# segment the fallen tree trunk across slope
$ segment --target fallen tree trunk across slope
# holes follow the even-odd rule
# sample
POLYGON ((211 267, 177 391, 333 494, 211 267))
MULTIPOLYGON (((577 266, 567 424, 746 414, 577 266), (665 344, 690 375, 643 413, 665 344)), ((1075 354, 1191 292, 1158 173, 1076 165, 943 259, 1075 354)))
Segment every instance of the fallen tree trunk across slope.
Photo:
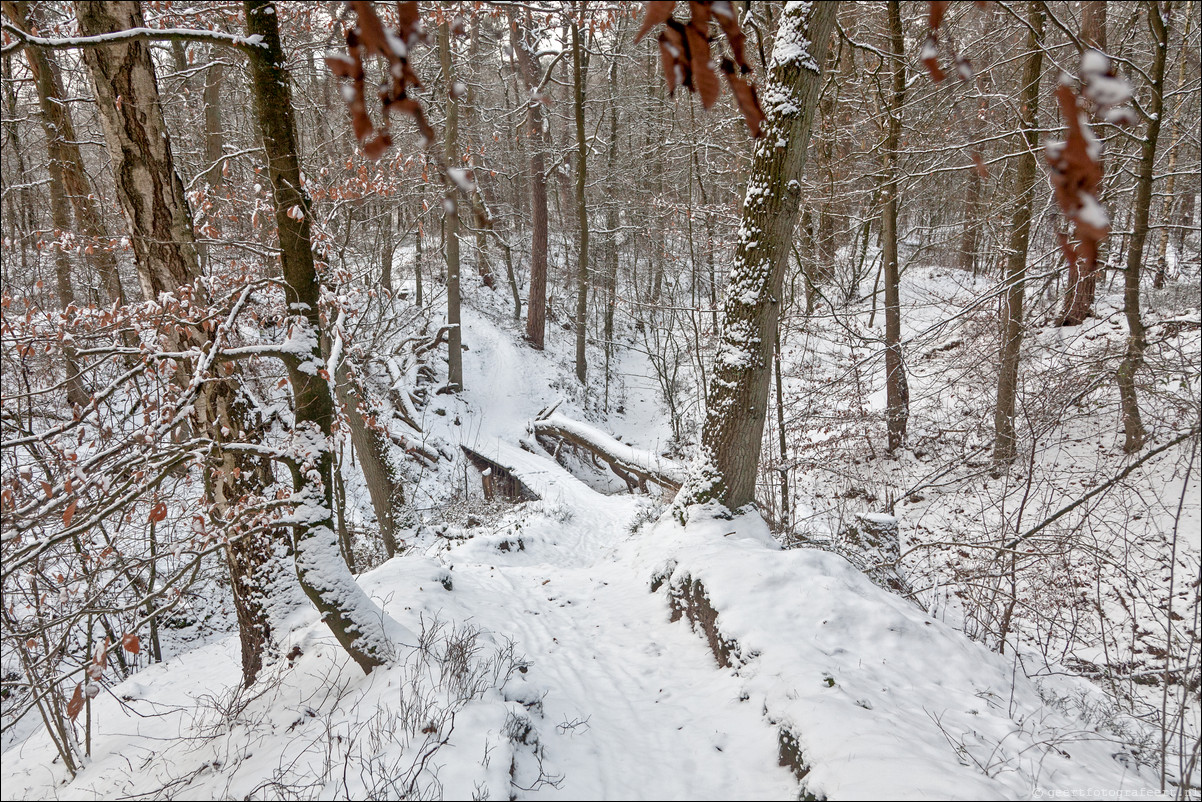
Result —
POLYGON ((531 424, 532 433, 541 436, 554 437, 586 450, 607 463, 613 472, 626 482, 631 489, 635 487, 645 488, 647 481, 656 484, 674 493, 679 490, 683 482, 685 471, 678 463, 649 451, 634 448, 601 431, 590 425, 572 420, 561 414, 554 412, 553 408, 535 419, 531 424))

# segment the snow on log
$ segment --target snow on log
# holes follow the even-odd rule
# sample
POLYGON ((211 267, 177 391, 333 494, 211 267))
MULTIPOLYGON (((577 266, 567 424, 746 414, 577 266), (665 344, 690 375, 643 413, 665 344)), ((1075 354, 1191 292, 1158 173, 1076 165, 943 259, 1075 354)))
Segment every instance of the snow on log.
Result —
POLYGON ((487 499, 491 499, 498 493, 507 498, 518 501, 534 501, 540 499, 540 495, 531 490, 517 475, 513 466, 505 464, 465 445, 461 444, 460 448, 471 463, 481 474, 484 494, 487 499))
POLYGON ((685 471, 678 463, 649 451, 634 448, 588 424, 573 420, 555 412, 553 408, 538 416, 531 424, 531 431, 537 435, 558 438, 588 451, 607 463, 611 469, 631 487, 637 486, 644 487, 648 481, 674 492, 678 491, 683 483, 685 471))

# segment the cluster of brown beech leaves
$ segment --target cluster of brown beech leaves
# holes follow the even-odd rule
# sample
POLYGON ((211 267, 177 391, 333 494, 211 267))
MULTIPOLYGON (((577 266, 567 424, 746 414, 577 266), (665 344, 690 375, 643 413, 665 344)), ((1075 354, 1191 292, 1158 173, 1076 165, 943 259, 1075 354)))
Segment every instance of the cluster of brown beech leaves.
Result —
MULTIPOLYGON (((407 93, 423 86, 410 65, 411 48, 427 41, 417 2, 397 2, 397 32, 389 31, 369 0, 352 0, 347 4, 356 15, 356 24, 346 32, 347 53, 328 56, 324 59, 335 76, 350 81, 345 97, 355 134, 367 157, 377 160, 392 145, 388 120, 391 110, 411 116, 428 142, 435 136, 418 101, 407 93), (387 64, 388 79, 378 92, 382 108, 381 123, 378 127, 368 112, 364 57, 381 56, 387 64)), ((718 64, 754 137, 758 137, 764 116, 754 85, 745 77, 752 72, 745 55, 744 38, 730 0, 695 0, 689 3, 690 18, 686 24, 672 18, 676 0, 648 1, 643 24, 635 39, 636 44, 656 25, 666 23, 658 38, 670 94, 678 85, 699 93, 704 108, 709 109, 720 95, 720 85, 711 56, 710 20, 715 20, 726 36, 733 59, 724 56, 718 64)))
POLYGON ((395 111, 412 116, 426 142, 434 140, 434 134, 417 99, 408 95, 409 88, 420 89, 422 85, 409 63, 409 55, 415 46, 427 41, 417 2, 400 2, 396 3, 398 20, 396 32, 389 30, 377 14, 370 0, 352 0, 348 4, 356 16, 356 24, 348 29, 346 35, 347 53, 328 56, 324 59, 335 76, 350 80, 349 92, 344 92, 354 132, 366 156, 377 160, 392 144, 389 128, 389 113, 395 111), (381 124, 377 127, 368 112, 367 107, 364 56, 381 56, 387 64, 387 80, 383 82, 378 93, 382 107, 381 124))
MULTIPOLYGON (((1109 59, 1105 59, 1107 69, 1104 73, 1090 74, 1082 57, 1082 93, 1062 81, 1054 94, 1068 129, 1066 142, 1048 146, 1045 150, 1054 197, 1066 219, 1075 223, 1075 241, 1063 233, 1059 236, 1068 265, 1075 267, 1081 262, 1085 273, 1092 272, 1097 262, 1098 246, 1109 234, 1109 224, 1096 195, 1102 178, 1100 145, 1089 130, 1084 108, 1090 105, 1097 114, 1109 112, 1127 100, 1125 83, 1116 77, 1109 59), (1112 85, 1118 82, 1123 88, 1116 93, 1099 91, 1103 81, 1112 85)), ((930 33, 920 53, 920 59, 936 83, 947 77, 938 62, 938 31, 949 3, 944 0, 933 0, 929 4, 930 33)), ((971 64, 957 53, 954 58, 960 77, 968 81, 972 76, 971 64)), ((1120 109, 1107 115, 1115 123, 1129 123, 1134 120, 1128 110, 1120 109)), ((987 6, 988 2, 976 2, 977 7, 987 6)), ((984 169, 978 160, 978 170, 984 169)))
POLYGON ((711 56, 711 44, 715 39, 709 35, 710 21, 715 19, 725 35, 733 58, 722 57, 719 65, 753 136, 759 138, 761 124, 765 118, 754 85, 744 77, 752 72, 745 55, 745 38, 739 27, 732 4, 727 0, 689 1, 690 18, 686 24, 671 17, 676 5, 675 0, 654 0, 647 3, 643 23, 635 38, 637 44, 654 26, 664 23, 664 28, 658 37, 665 78, 670 94, 680 85, 699 94, 704 108, 709 109, 720 95, 720 85, 711 56))
MULTIPOLYGON (((412 48, 427 41, 417 2, 397 2, 397 31, 388 30, 369 0, 352 0, 348 3, 357 21, 346 33, 347 53, 328 56, 325 61, 336 76, 351 81, 345 95, 355 134, 368 158, 377 159, 390 147, 389 113, 395 111, 411 116, 428 143, 435 136, 418 101, 407 93, 423 86, 408 61, 412 48), (367 109, 364 57, 379 56, 386 61, 388 78, 380 87, 381 124, 377 127, 367 109)), ((643 22, 635 38, 636 43, 658 25, 664 25, 658 39, 665 78, 670 94, 680 85, 700 96, 703 107, 709 109, 720 95, 720 84, 712 56, 711 20, 717 23, 725 35, 732 58, 722 56, 719 65, 754 138, 760 136, 764 116, 754 84, 747 77, 752 71, 745 54, 745 40, 730 0, 690 0, 687 23, 673 18, 676 0, 654 0, 646 3, 643 22)), ((1104 216, 1085 213, 1086 206, 1096 206, 1101 173, 1099 148, 1089 146, 1092 137, 1083 127, 1080 97, 1072 87, 1062 84, 1055 93, 1069 131, 1066 143, 1047 152, 1055 198, 1066 218, 1075 223, 1077 244, 1063 237, 1064 254, 1072 265, 1082 258, 1090 268, 1096 262, 1098 245, 1110 232, 1104 216)), ((943 0, 929 2, 929 33, 918 57, 937 84, 947 77, 939 63, 938 32, 950 3, 943 0)), ((961 80, 972 80, 972 66, 962 54, 953 53, 954 66, 961 80)), ((977 154, 973 155, 979 171, 984 169, 977 154)), ((1106 106, 1095 101, 1094 108, 1106 106)))

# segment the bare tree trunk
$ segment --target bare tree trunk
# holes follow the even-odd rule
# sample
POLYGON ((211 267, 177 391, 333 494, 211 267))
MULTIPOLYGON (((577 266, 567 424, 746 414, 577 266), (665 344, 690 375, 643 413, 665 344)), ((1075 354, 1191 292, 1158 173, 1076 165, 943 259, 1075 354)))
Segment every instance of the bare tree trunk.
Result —
MULTIPOLYGON (((455 186, 448 186, 444 202, 443 228, 447 271, 448 373, 448 386, 455 391, 462 389, 463 381, 460 279, 460 268, 458 194, 455 186)), ((444 20, 438 30, 438 48, 440 63, 446 88, 446 117, 444 135, 444 156, 448 166, 458 168, 460 161, 458 141, 458 101, 452 87, 453 82, 449 22, 444 20)))
POLYGON ((1022 110, 1020 148, 1013 194, 1017 202, 1005 269, 1006 289, 1001 325, 1001 352, 994 425, 995 437, 993 457, 997 462, 1009 462, 1016 457, 1015 416, 1019 362, 1023 330, 1026 268, 1037 167, 1039 82, 1042 69, 1044 17, 1042 3, 1032 0, 1028 5, 1027 54, 1023 70, 1020 106, 1022 110))
POLYGON ((617 63, 616 58, 609 66, 610 100, 609 104, 610 122, 610 140, 607 158, 607 196, 605 210, 605 225, 607 230, 606 271, 604 279, 604 293, 603 332, 605 352, 605 408, 608 412, 610 380, 610 366, 613 353, 616 304, 616 291, 619 268, 619 218, 616 202, 617 187, 614 180, 619 135, 617 93, 618 95, 617 63))
POLYGON ((1126 353, 1116 375, 1120 393, 1121 411, 1125 435, 1124 449, 1128 454, 1139 450, 1145 445, 1146 435, 1139 408, 1134 376, 1143 364, 1147 341, 1140 310, 1140 276, 1144 246, 1148 234, 1156 151, 1163 112, 1163 84, 1168 42, 1166 18, 1172 11, 1172 2, 1165 3, 1164 12, 1158 0, 1146 2, 1148 21, 1154 40, 1154 54, 1150 77, 1150 97, 1147 105, 1148 127, 1143 140, 1132 219, 1132 231, 1124 277, 1124 312, 1128 328, 1126 353))
POLYGON ((223 64, 219 61, 215 61, 209 66, 203 91, 204 111, 204 141, 206 162, 210 165, 206 178, 211 188, 221 185, 224 176, 222 158, 224 151, 224 134, 222 126, 220 110, 220 96, 223 79, 223 64))
POLYGON ((393 289, 393 280, 392 276, 394 257, 394 251, 397 243, 394 239, 396 228, 396 219, 397 213, 396 209, 391 207, 383 214, 382 235, 380 285, 391 296, 393 289))
POLYGON ((359 458, 359 463, 369 494, 387 556, 391 558, 398 553, 399 545, 396 537, 400 511, 404 504, 404 493, 399 471, 391 459, 388 439, 378 426, 368 425, 371 413, 365 391, 352 376, 345 360, 335 371, 338 400, 345 406, 351 433, 352 443, 359 458))
MULTIPOLYGON (((1157 264, 1152 287, 1162 289, 1167 279, 1167 248, 1170 237, 1170 228, 1175 203, 1176 171, 1179 156, 1180 124, 1181 113, 1185 103, 1178 100, 1171 119, 1170 132, 1169 160, 1167 170, 1168 175, 1164 193, 1164 225, 1160 237, 1157 264)), ((1177 80, 1177 92, 1183 91, 1186 85, 1187 45, 1192 26, 1194 7, 1193 3, 1187 3, 1186 8, 1186 17, 1177 80)), ((1175 256, 1180 261, 1180 252, 1175 256)))
MULTIPOLYGON (((174 163, 159 100, 155 71, 146 42, 125 41, 86 49, 83 54, 92 77, 118 195, 127 222, 144 297, 152 301, 165 292, 179 297, 189 293, 204 303, 204 289, 195 283, 199 270, 190 212, 174 163)), ((238 453, 222 450, 221 443, 254 441, 259 435, 257 424, 239 396, 236 379, 206 382, 196 404, 200 428, 216 445, 206 470, 206 492, 214 507, 213 524, 224 525, 225 513, 249 494, 261 492, 270 476, 269 468, 238 453)), ((241 636, 244 683, 249 686, 262 665, 264 653, 272 641, 272 624, 265 595, 277 572, 273 535, 263 529, 231 531, 227 556, 241 636)), ((76 2, 76 14, 81 33, 90 37, 145 25, 139 4, 128 0, 106 0, 102 2, 76 2)), ((202 349, 209 347, 209 335, 195 328, 168 337, 202 349)))
MULTIPOLYGON (((109 244, 109 236, 101 215, 99 204, 83 169, 84 163, 57 64, 49 51, 28 46, 25 50, 34 80, 45 123, 53 132, 53 137, 48 133, 48 147, 53 149, 49 157, 58 163, 62 188, 72 207, 81 234, 95 242, 91 253, 85 253, 85 258, 98 275, 109 302, 124 305, 126 301, 115 256, 109 244)), ((15 24, 28 31, 35 21, 30 3, 25 0, 4 0, 2 5, 5 12, 15 24)))
MULTIPOLYGON (((46 135, 50 159, 49 163, 50 181, 49 189, 53 224, 60 236, 72 230, 69 206, 63 194, 62 167, 54 156, 54 133, 43 113, 43 124, 47 128, 46 135)), ((61 243, 53 245, 57 295, 65 318, 70 319, 75 301, 71 270, 71 260, 61 243)), ((89 401, 89 393, 84 389, 79 368, 76 349, 69 339, 64 338, 62 346, 64 360, 66 401, 83 408, 89 401)))
POLYGON ((537 89, 538 77, 534 60, 517 22, 516 12, 510 8, 510 40, 528 96, 526 100, 527 139, 530 150, 529 176, 531 192, 532 240, 530 282, 527 304, 527 317, 526 338, 538 351, 544 349, 547 293, 548 213, 544 147, 546 137, 541 103, 532 95, 537 89))
POLYGON ((781 503, 781 513, 780 522, 782 526, 787 526, 789 518, 789 475, 787 463, 787 439, 785 427, 784 398, 781 359, 781 340, 779 326, 774 341, 774 360, 776 395, 776 411, 780 465, 778 471, 780 481, 781 503))
POLYGON ((310 343, 309 349, 285 360, 293 392, 296 436, 306 447, 305 463, 293 466, 294 489, 306 514, 295 526, 296 570, 300 585, 344 648, 366 673, 387 661, 392 649, 382 623, 383 613, 355 582, 340 554, 334 527, 332 429, 334 411, 329 380, 321 375, 324 367, 320 347, 320 284, 313 259, 310 228, 311 202, 301 185, 289 78, 280 41, 276 5, 269 0, 246 0, 244 4, 248 35, 261 37, 262 47, 250 49, 249 57, 258 123, 268 161, 268 176, 272 186, 285 288, 285 301, 291 315, 292 337, 310 343))
MULTIPOLYGON (((58 124, 66 112, 57 71, 48 54, 35 48, 26 49, 38 96, 41 123, 46 142, 50 179, 49 190, 52 222, 59 236, 72 232, 71 211, 64 193, 66 185, 63 135, 58 124)), ((71 272, 71 260, 60 243, 54 249, 56 287, 59 303, 67 319, 72 315, 71 308, 76 303, 71 272)), ((81 379, 76 350, 69 340, 63 341, 66 401, 82 407, 88 403, 89 398, 81 379)), ((28 3, 4 2, 3 9, 14 21, 29 31, 28 3)))
POLYGON ((822 85, 821 74, 836 13, 835 3, 789 4, 781 14, 777 43, 808 43, 775 49, 762 96, 767 99, 761 137, 755 144, 740 228, 748 234, 738 240, 723 307, 723 329, 707 391, 707 409, 701 432, 701 453, 677 501, 679 510, 689 504, 714 500, 733 510, 753 502, 771 379, 772 351, 778 321, 782 283, 790 245, 800 212, 800 186, 815 109, 822 85))
POLYGON ((577 294, 575 316, 576 342, 575 365, 576 376, 582 384, 586 382, 587 372, 586 337, 588 288, 589 230, 586 202, 587 160, 588 146, 585 133, 584 101, 587 61, 582 55, 579 27, 574 10, 571 25, 573 60, 575 123, 577 145, 577 156, 575 189, 576 207, 579 226, 579 260, 577 276, 577 294))
POLYGON ((897 151, 901 132, 901 113, 906 91, 905 73, 906 66, 899 0, 890 0, 888 8, 893 76, 888 133, 885 145, 885 178, 882 188, 882 248, 885 307, 885 358, 887 401, 886 415, 889 453, 904 445, 907 427, 909 394, 901 343, 899 283, 897 151))

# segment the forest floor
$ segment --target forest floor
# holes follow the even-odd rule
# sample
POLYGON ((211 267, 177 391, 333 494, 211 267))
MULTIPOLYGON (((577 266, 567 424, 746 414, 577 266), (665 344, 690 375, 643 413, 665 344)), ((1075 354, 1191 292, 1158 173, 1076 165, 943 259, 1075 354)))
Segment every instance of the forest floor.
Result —
MULTIPOLYGON (((556 400, 577 420, 598 419, 596 401, 573 393, 568 337, 551 336, 547 352, 531 351, 503 316, 465 306, 465 392, 431 397, 421 422, 430 442, 469 446, 509 466, 542 499, 509 507, 480 500, 478 475, 461 463, 424 474, 410 491, 417 506, 464 500, 410 533, 410 551, 360 576, 361 583, 393 622, 421 635, 419 644, 399 643, 397 662, 364 677, 311 612, 301 614, 278 659, 249 691, 238 690, 238 637, 229 634, 179 646, 170 658, 110 687, 91 704, 91 762, 70 782, 43 733, 5 741, 2 775, 5 798, 342 798, 791 799, 804 792, 832 798, 1093 798, 1110 793, 1155 798, 1156 776, 1133 750, 1121 724, 1084 720, 1080 711, 1104 705, 1101 692, 1084 681, 1058 676, 1030 682, 1010 658, 990 651, 913 604, 876 586, 837 554, 809 549, 782 551, 757 515, 725 520, 699 508, 685 527, 664 515, 664 503, 646 496, 610 493, 601 475, 575 476, 547 455, 520 449, 529 420, 556 400), (733 650, 729 666, 719 666, 702 629, 671 619, 670 598, 698 581, 719 613, 716 625, 733 650), (783 742, 809 773, 802 782, 779 763, 783 742)), ((657 454, 667 440, 665 419, 649 369, 634 353, 619 372, 627 377, 614 391, 624 411, 599 425, 657 454)), ((362 487, 351 486, 347 498, 365 517, 369 508, 362 487)))

